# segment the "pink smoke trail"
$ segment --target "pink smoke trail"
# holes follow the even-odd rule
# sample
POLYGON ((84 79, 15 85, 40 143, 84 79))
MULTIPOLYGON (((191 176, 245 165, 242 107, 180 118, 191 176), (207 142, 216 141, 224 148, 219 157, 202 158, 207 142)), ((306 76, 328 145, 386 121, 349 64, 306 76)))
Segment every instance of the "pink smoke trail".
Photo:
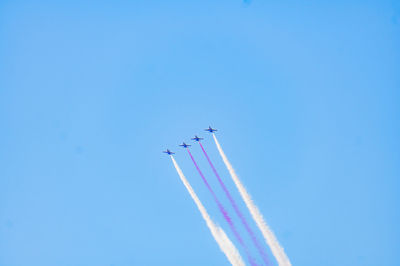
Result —
POLYGON ((209 157, 200 141, 198 141, 199 144, 211 167, 221 186, 229 200, 234 209, 236 213, 240 219, 246 230, 250 236, 254 244, 262 257, 265 264, 268 265, 270 264, 267 255, 264 250, 261 246, 256 237, 254 233, 248 224, 245 218, 242 213, 239 209, 235 201, 229 191, 220 177, 216 169, 212 163, 209 157))
POLYGON ((195 204, 200 212, 201 215, 215 240, 218 244, 220 248, 226 256, 229 261, 231 262, 232 266, 246 266, 242 259, 238 251, 234 245, 228 237, 224 231, 224 230, 214 223, 207 212, 207 211, 203 205, 188 181, 177 163, 171 153, 170 157, 179 176, 182 182, 189 193, 195 204))
POLYGON ((257 265, 254 261, 254 260, 249 253, 248 249, 235 227, 229 215, 226 211, 223 206, 218 199, 215 193, 209 184, 207 180, 203 174, 194 158, 191 153, 189 149, 187 147, 187 150, 197 170, 206 186, 212 195, 214 199, 214 200, 217 204, 220 211, 223 215, 225 219, 226 220, 235 236, 244 249, 251 265, 257 266, 257 265))

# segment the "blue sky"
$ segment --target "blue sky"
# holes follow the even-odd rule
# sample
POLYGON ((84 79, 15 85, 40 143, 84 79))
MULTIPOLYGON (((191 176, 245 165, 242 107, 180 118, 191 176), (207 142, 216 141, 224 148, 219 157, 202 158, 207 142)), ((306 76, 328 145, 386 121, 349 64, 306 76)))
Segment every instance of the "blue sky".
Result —
MULTIPOLYGON (((400 5, 394 1, 250 1, 217 1, 3 1, 0 6, 0 266, 95 265, 100 266, 157 265, 228 265, 179 179, 169 158, 160 152, 167 147, 177 152, 176 159, 213 218, 233 238, 186 153, 176 145, 198 133, 204 138, 204 145, 237 200, 238 195, 210 137, 201 130, 209 125, 219 128, 218 137, 228 156, 294 265, 399 265, 399 242, 400 106, 400 5)), ((197 145, 191 150, 223 203, 228 204, 197 145)))

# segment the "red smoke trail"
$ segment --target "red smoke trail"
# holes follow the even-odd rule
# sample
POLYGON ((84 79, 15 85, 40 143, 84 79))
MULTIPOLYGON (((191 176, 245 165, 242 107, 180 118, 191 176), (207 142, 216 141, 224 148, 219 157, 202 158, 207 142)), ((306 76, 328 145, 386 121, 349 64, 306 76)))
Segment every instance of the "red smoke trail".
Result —
POLYGON ((257 265, 254 261, 254 260, 250 255, 248 249, 242 239, 235 227, 230 217, 218 199, 215 193, 212 189, 199 167, 191 153, 189 149, 187 147, 187 150, 197 170, 205 184, 208 189, 212 195, 214 199, 217 204, 220 211, 229 225, 232 231, 237 239, 244 249, 251 265, 257 266, 257 265))
POLYGON ((269 261, 267 255, 264 251, 257 239, 253 231, 252 231, 245 218, 239 209, 236 203, 231 195, 229 191, 220 177, 216 169, 212 163, 209 157, 200 141, 198 143, 200 144, 201 148, 209 163, 212 169, 220 184, 229 200, 235 211, 238 216, 249 234, 254 244, 261 255, 265 264, 269 266, 269 261))

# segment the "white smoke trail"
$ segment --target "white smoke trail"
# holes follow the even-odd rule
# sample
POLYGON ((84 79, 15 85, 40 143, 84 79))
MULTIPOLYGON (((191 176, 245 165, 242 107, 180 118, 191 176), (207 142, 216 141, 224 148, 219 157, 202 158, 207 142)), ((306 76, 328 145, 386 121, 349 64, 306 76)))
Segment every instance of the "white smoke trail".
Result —
POLYGON ((213 136, 218 150, 240 194, 242 198, 250 212, 258 227, 262 233, 266 242, 270 247, 273 254, 277 261, 280 266, 291 266, 289 259, 273 233, 266 223, 262 215, 257 207, 252 200, 251 197, 238 177, 232 166, 228 160, 219 143, 214 133, 213 136))
POLYGON ((246 266, 238 251, 234 245, 230 240, 226 234, 223 229, 218 226, 212 221, 205 208, 199 199, 191 186, 183 174, 182 170, 180 168, 172 155, 171 154, 171 158, 180 178, 183 183, 197 206, 211 233, 218 244, 220 248, 226 256, 232 265, 237 266, 246 266))

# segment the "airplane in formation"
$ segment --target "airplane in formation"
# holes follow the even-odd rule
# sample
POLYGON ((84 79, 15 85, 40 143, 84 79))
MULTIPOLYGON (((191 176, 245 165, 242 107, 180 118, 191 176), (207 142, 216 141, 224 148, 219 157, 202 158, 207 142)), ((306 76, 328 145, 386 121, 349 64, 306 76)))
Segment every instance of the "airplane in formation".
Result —
POLYGON ((203 138, 201 138, 196 135, 195 136, 195 137, 191 139, 196 141, 199 142, 201 140, 203 140, 203 138))
POLYGON ((185 148, 191 147, 190 146, 192 145, 189 145, 184 142, 182 143, 184 144, 178 145, 185 148))
POLYGON ((205 131, 207 131, 211 133, 215 132, 216 130, 217 132, 217 129, 213 129, 210 125, 208 129, 205 129, 205 131))
POLYGON ((165 151, 163 151, 163 153, 167 153, 169 155, 175 154, 176 153, 172 152, 168 149, 165 151))

